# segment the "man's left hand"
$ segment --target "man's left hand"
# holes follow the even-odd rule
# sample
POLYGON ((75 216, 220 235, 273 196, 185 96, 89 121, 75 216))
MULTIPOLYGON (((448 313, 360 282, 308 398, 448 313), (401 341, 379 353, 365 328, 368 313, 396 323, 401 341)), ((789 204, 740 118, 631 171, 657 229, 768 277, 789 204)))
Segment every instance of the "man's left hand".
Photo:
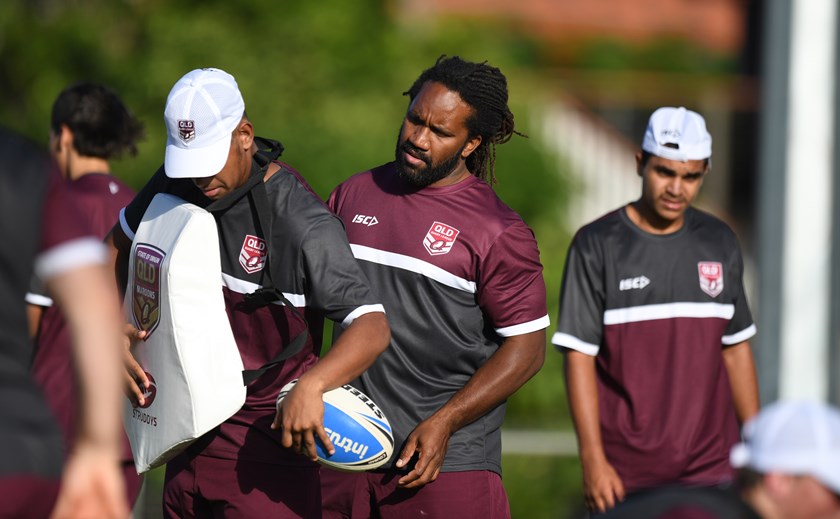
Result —
POLYGON ((410 489, 422 487, 436 480, 441 470, 448 447, 448 442, 452 433, 448 425, 438 418, 433 416, 419 424, 409 436, 396 464, 397 468, 405 467, 416 454, 416 462, 413 469, 399 480, 399 487, 410 489))

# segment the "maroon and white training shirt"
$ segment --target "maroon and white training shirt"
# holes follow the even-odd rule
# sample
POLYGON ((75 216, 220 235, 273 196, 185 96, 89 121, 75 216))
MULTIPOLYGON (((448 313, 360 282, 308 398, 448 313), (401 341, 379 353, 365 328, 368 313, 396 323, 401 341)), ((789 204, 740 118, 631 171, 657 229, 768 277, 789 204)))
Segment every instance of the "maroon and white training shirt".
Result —
POLYGON ((602 438, 607 457, 629 491, 673 483, 711 485, 732 479, 728 453, 739 437, 739 428, 721 349, 750 339, 756 332, 742 285, 743 262, 736 236, 721 220, 691 207, 686 211, 684 226, 674 234, 660 235, 647 234, 630 221, 623 208, 610 213, 578 230, 568 253, 561 294, 557 331, 551 340, 560 350, 569 349, 597 357, 598 396, 602 438))

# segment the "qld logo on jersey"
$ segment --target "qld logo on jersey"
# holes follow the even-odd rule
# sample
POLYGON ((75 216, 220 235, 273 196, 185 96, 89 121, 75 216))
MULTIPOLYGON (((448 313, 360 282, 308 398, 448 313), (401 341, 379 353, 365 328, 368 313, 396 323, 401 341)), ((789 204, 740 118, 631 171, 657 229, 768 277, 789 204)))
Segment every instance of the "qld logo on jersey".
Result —
POLYGON ((161 286, 160 288, 161 267, 165 258, 165 252, 151 245, 142 243, 135 246, 134 257, 134 280, 132 288, 132 313, 136 324, 139 329, 147 332, 147 339, 159 324, 160 314, 161 286))
POLYGON ((262 238, 251 235, 246 235, 239 257, 239 263, 247 273, 252 274, 263 269, 266 263, 267 251, 267 244, 262 238))
POLYGON ((724 290, 724 281, 722 264, 719 262, 698 262, 698 266, 699 282, 701 290, 712 297, 719 295, 724 290))
POLYGON ((452 248, 460 231, 442 222, 434 222, 424 238, 423 242, 424 246, 430 255, 439 255, 448 253, 452 248))

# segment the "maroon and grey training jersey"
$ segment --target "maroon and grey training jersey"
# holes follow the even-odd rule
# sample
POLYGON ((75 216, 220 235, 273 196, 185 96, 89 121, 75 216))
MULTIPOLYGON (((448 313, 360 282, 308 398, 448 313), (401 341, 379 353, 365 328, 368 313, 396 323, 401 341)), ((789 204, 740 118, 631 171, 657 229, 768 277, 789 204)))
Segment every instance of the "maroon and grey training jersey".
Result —
MULTIPOLYGON (((371 283, 372 288, 384 304, 392 330, 391 345, 357 382, 384 411, 394 429, 397 454, 413 428, 444 405, 498 349, 506 337, 543 330, 548 324, 542 268, 534 235, 518 215, 503 203, 486 183, 472 176, 454 185, 416 190, 401 180, 392 163, 355 175, 336 188, 328 200, 331 207, 343 220, 353 252, 371 283)), ((501 473, 501 431, 504 403, 455 433, 450 440, 442 471, 490 470, 501 473)))
MULTIPOLYGON (((74 365, 70 330, 60 310, 44 290, 36 278, 25 300, 30 304, 45 307, 42 316, 35 343, 35 354, 32 364, 32 373, 44 393, 50 408, 64 432, 66 455, 75 442, 79 412, 78 405, 78 387, 74 365)), ((80 209, 91 231, 101 238, 111 230, 117 220, 120 209, 133 199, 135 192, 118 179, 108 174, 91 173, 67 183, 67 196, 80 209)), ((123 436, 123 461, 133 460, 127 437, 123 436)))
MULTIPOLYGON (((353 258, 341 223, 316 196, 302 178, 286 164, 283 168, 269 178, 265 185, 273 220, 268 258, 260 255, 260 245, 268 241, 256 224, 256 209, 247 194, 223 212, 214 213, 220 238, 222 280, 212 279, 207 282, 222 284, 227 314, 246 370, 259 368, 270 361, 295 337, 304 329, 305 324, 280 302, 257 308, 245 301, 245 296, 267 284, 268 259, 282 265, 274 270, 281 275, 273 283, 301 313, 310 311, 327 317, 346 328, 355 318, 370 312, 381 312, 384 308, 372 297, 367 281, 353 258)), ((270 429, 275 413, 276 398, 283 385, 302 374, 317 361, 320 345, 321 330, 313 328, 302 351, 266 372, 248 387, 246 402, 242 409, 197 443, 203 454, 226 459, 240 459, 290 465, 310 464, 309 460, 280 446, 281 434, 270 429)), ((121 227, 129 238, 133 237, 145 211, 156 193, 170 193, 204 208, 211 203, 189 179, 169 179, 162 167, 120 215, 121 227)), ((258 173, 262 158, 258 153, 254 160, 252 174, 258 173)))
POLYGON ((104 263, 106 256, 102 241, 89 232, 80 213, 66 193, 66 187, 49 158, 30 142, 0 129, 0 237, 4 245, 0 251, 0 377, 0 478, 16 475, 44 476, 58 478, 62 468, 61 435, 29 371, 31 348, 29 343, 24 299, 34 268, 45 279, 88 265, 104 263))
POLYGON ((597 357, 598 396, 602 438, 608 460, 613 464, 628 491, 670 483, 713 484, 732 478, 728 453, 739 437, 739 429, 721 349, 745 341, 756 333, 742 285, 743 265, 739 245, 733 232, 719 219, 691 207, 685 212, 685 226, 671 235, 646 234, 631 222, 622 207, 579 230, 569 250, 561 293, 558 327, 551 341, 561 349, 568 348, 597 357))

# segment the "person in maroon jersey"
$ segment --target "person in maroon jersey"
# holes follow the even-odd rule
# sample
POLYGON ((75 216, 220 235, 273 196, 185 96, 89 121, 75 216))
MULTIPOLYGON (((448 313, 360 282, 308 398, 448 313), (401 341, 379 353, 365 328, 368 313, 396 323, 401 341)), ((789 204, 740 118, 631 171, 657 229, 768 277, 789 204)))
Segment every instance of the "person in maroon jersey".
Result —
POLYGON ((494 178, 495 146, 508 141, 514 132, 514 118, 509 108, 506 78, 498 68, 453 57, 443 57, 422 73, 406 93, 410 100, 400 129, 393 162, 352 176, 333 191, 328 203, 344 222, 353 253, 385 306, 392 329, 391 345, 355 383, 378 404, 394 429, 395 454, 384 468, 360 475, 321 470, 325 517, 510 517, 510 509, 501 478, 501 432, 506 400, 537 372, 543 364, 548 320, 542 267, 534 234, 517 213, 504 204, 491 188, 494 178))
MULTIPOLYGON (((109 234, 118 271, 127 269, 132 240, 149 205, 158 193, 170 193, 214 214, 220 239, 222 278, 206 280, 222 289, 230 324, 246 370, 259 369, 287 349, 307 328, 301 316, 325 316, 344 329, 341 339, 319 360, 321 331, 313 325, 300 350, 269 369, 247 386, 246 402, 239 411, 167 462, 162 509, 166 517, 309 518, 321 515, 320 483, 315 446, 316 436, 330 453, 334 450, 323 425, 323 393, 344 384, 362 372, 387 347, 390 334, 382 305, 377 301, 351 253, 341 223, 290 165, 276 160, 283 148, 278 142, 256 137, 235 78, 221 69, 207 68, 189 71, 171 88, 164 113, 168 134, 164 164, 120 214, 120 221, 109 234), (282 386, 296 378, 300 379, 277 410, 276 400, 282 386), (286 301, 256 297, 269 287, 284 294, 286 301)), ((133 404, 141 403, 150 381, 136 361, 127 368, 136 381, 128 386, 133 404)))
POLYGON ((129 513, 118 468, 119 456, 120 404, 119 400, 120 336, 118 295, 104 267, 106 254, 100 239, 91 234, 49 157, 29 141, 0 128, 0 239, 6 246, 0 248, 0 414, 0 518, 127 518, 129 513), (63 308, 70 327, 79 379, 78 395, 79 404, 78 433, 73 450, 65 460, 62 451, 62 435, 29 369, 30 353, 24 297, 34 270, 63 308))
POLYGON ((711 139, 701 115, 683 108, 662 107, 652 114, 637 158, 637 171, 642 180, 641 198, 583 227, 576 233, 566 259, 557 330, 551 340, 565 356, 567 392, 578 438, 587 506, 596 512, 611 508, 628 494, 663 485, 712 486, 732 479, 728 450, 739 439, 739 424, 753 416, 759 408, 757 381, 749 340, 756 332, 744 292, 742 280, 743 262, 736 236, 722 221, 691 206, 710 168, 711 139))
MULTIPOLYGON (((136 154, 138 141, 142 136, 142 125, 130 112, 115 92, 101 84, 83 82, 69 86, 58 95, 52 106, 50 138, 50 150, 63 177, 68 180, 68 194, 81 210, 91 231, 104 238, 118 218, 119 210, 133 198, 135 192, 111 174, 109 160, 125 153, 136 154)), ((35 350, 32 368, 33 376, 43 390, 48 403, 64 434, 66 453, 72 452, 76 439, 78 410, 76 373, 72 357, 70 330, 60 308, 52 304, 52 299, 36 281, 27 296, 30 330, 35 350)), ((133 504, 139 492, 141 480, 134 467, 128 438, 123 437, 123 466, 129 506, 133 504)))

